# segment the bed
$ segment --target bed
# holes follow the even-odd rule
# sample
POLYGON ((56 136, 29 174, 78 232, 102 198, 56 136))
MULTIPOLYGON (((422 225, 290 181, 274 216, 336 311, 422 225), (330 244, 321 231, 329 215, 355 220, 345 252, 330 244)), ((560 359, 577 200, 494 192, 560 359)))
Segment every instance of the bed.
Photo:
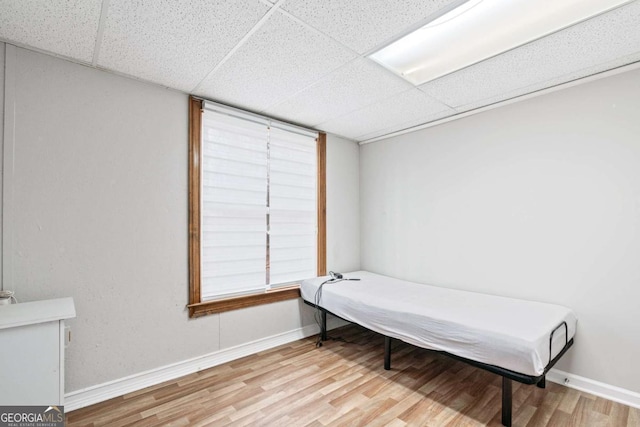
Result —
POLYGON ((512 380, 545 388, 545 374, 572 345, 576 329, 577 319, 573 311, 563 306, 458 290, 400 280, 364 271, 345 274, 343 279, 333 280, 328 276, 302 281, 301 296, 306 303, 321 311, 321 339, 326 340, 326 314, 329 313, 379 333, 385 337, 385 369, 391 369, 391 339, 397 339, 424 348, 437 351, 502 376, 502 423, 510 427, 512 406, 511 392, 512 380))

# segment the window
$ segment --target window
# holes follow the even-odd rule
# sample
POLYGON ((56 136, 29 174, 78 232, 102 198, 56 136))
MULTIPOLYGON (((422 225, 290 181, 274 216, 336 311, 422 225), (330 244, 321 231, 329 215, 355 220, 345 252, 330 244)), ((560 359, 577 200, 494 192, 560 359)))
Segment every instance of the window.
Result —
POLYGON ((189 199, 189 255, 190 271, 189 313, 191 317, 299 297, 298 283, 303 279, 325 274, 325 135, 217 104, 190 98, 189 199))

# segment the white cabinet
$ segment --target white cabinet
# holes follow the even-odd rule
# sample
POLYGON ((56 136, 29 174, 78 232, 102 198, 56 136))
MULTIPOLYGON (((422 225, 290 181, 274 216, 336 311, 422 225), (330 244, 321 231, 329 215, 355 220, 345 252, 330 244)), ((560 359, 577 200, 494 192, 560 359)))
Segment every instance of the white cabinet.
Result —
POLYGON ((0 307, 0 406, 9 405, 64 405, 64 347, 65 339, 64 320, 75 317, 75 309, 72 297, 57 299, 22 303, 0 307))

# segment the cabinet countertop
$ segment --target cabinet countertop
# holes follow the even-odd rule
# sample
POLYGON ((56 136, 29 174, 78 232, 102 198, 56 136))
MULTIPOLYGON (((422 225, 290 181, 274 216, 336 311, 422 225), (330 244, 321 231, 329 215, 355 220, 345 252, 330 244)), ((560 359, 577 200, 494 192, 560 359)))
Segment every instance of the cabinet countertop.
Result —
POLYGON ((0 306, 0 330, 3 329, 40 323, 62 320, 72 318, 76 316, 73 298, 63 298, 20 303, 4 306, 0 306))

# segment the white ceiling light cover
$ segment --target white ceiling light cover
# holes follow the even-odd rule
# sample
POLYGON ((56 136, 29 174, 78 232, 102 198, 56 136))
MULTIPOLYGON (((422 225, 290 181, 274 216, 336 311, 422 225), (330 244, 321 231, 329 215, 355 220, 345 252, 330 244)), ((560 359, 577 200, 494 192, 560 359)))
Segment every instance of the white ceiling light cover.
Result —
POLYGON ((630 2, 630 0, 469 0, 460 6, 443 15, 424 26, 372 54, 370 58, 403 77, 415 85, 419 85, 489 58, 560 30, 630 2))

